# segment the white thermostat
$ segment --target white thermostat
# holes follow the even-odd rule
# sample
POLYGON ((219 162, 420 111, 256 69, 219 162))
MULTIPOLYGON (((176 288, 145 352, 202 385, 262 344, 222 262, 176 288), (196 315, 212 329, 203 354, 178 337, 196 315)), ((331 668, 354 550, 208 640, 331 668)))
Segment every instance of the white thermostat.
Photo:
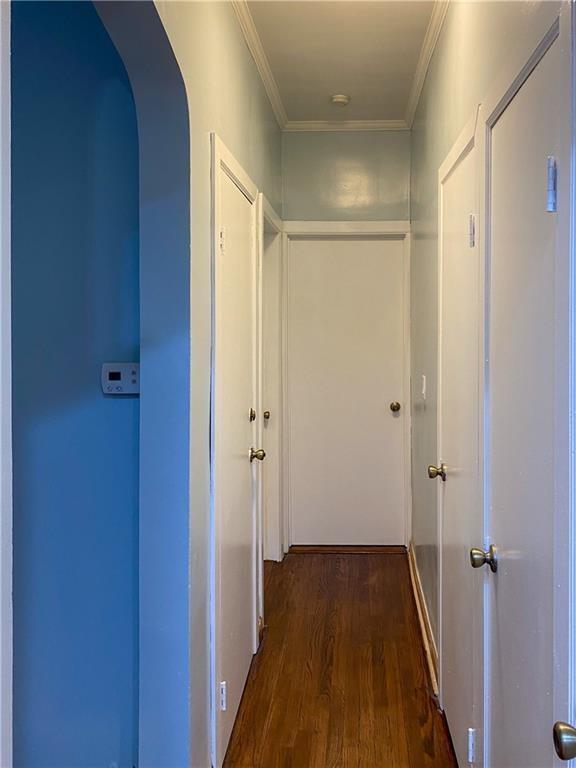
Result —
POLYGON ((107 395, 130 395, 139 394, 140 390, 139 377, 139 363, 129 362, 116 363, 111 362, 102 364, 101 383, 103 392, 107 395))

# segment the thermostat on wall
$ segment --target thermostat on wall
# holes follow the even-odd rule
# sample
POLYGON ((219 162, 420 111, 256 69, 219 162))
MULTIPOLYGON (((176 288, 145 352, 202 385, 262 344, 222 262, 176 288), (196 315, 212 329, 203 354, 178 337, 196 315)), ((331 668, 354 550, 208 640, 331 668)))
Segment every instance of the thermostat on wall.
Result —
POLYGON ((118 363, 106 363, 102 364, 101 383, 104 394, 111 395, 128 395, 139 394, 140 390, 139 377, 139 363, 130 362, 118 363))

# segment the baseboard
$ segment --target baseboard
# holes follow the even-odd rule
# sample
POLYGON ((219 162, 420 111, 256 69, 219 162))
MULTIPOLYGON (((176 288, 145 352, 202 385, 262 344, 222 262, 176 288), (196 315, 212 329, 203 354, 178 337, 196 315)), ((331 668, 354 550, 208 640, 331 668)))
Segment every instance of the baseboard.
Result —
POLYGON ((439 693, 438 678, 439 658, 430 620, 429 614, 424 595, 417 565, 413 543, 411 542, 408 549, 408 557, 412 587, 416 604, 424 648, 428 666, 431 685, 434 693, 437 697, 439 693))
POLYGON ((406 547, 402 545, 383 546, 363 545, 292 545, 289 549, 289 554, 395 554, 406 555, 406 547))

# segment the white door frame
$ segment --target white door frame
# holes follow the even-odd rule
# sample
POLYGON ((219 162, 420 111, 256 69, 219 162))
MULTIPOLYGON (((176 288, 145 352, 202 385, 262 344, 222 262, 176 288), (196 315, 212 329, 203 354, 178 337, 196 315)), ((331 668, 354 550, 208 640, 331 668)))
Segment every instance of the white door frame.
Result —
POLYGON ((0 344, 0 579, 0 765, 9 768, 12 764, 13 655, 12 566, 12 393, 11 314, 11 134, 10 3, 3 1, 0 5, 0 97, 1 103, 0 126, 0 344))
MULTIPOLYGON (((550 86, 562 88, 571 96, 563 119, 562 149, 558 158, 558 230, 556 278, 556 302, 558 313, 554 343, 559 353, 556 361, 557 401, 562 407, 556 407, 556 502, 554 518, 555 601, 554 608, 554 719, 576 722, 576 386, 576 320, 575 197, 571 191, 575 181, 575 151, 572 134, 574 115, 574 58, 572 52, 573 13, 571 4, 564 3, 550 28, 531 32, 530 38, 520 40, 482 103, 480 127, 481 245, 484 253, 482 346, 483 356, 481 391, 485 394, 489 385, 489 370, 490 254, 490 197, 491 131, 499 118, 555 41, 561 46, 568 65, 562 69, 566 81, 550 86)), ((490 730, 489 687, 490 659, 490 633, 489 571, 484 569, 484 685, 485 697, 483 747, 484 759, 482 765, 489 768, 490 730)), ((490 545, 490 479, 485 471, 482 478, 484 502, 484 548, 490 545)), ((481 444, 482 468, 488 467, 489 395, 482 404, 484 419, 481 444)), ((550 746, 552 751, 552 726, 550 722, 550 746)))
MULTIPOLYGON (((404 243, 403 256, 404 354, 402 400, 407 405, 410 400, 410 221, 284 221, 283 229, 282 268, 282 401, 283 405, 282 456, 282 508, 284 536, 284 551, 287 552, 292 542, 290 483, 290 408, 288 396, 288 377, 289 373, 288 344, 289 283, 288 274, 290 243, 292 238, 303 237, 329 237, 352 238, 361 236, 388 237, 401 237, 404 243)), ((403 442, 404 466, 404 543, 407 547, 411 537, 411 509, 412 505, 410 449, 411 429, 410 408, 405 407, 403 442)))
MULTIPOLYGON (((217 755, 218 701, 218 675, 219 629, 217 620, 219 597, 217 576, 219 572, 219 539, 216 486, 214 480, 216 464, 215 447, 215 372, 217 367, 216 330, 216 275, 217 253, 220 246, 221 216, 220 204, 221 174, 225 174, 238 188, 254 207, 252 247, 256 266, 255 303, 253 314, 253 330, 256 340, 255 358, 253 362, 253 380, 256 384, 256 411, 260 411, 261 372, 260 355, 261 334, 259 330, 261 319, 261 293, 260 260, 261 220, 258 188, 217 135, 211 133, 211 175, 212 221, 211 243, 212 257, 212 289, 211 401, 210 416, 210 574, 210 692, 212 765, 218 766, 224 755, 217 755)), ((258 650, 259 634, 258 620, 259 614, 259 578, 262 566, 258 564, 258 551, 261 526, 261 470, 255 465, 256 481, 253 508, 253 558, 252 579, 253 653, 258 650)), ((257 439, 261 437, 260 431, 257 427, 257 439)))

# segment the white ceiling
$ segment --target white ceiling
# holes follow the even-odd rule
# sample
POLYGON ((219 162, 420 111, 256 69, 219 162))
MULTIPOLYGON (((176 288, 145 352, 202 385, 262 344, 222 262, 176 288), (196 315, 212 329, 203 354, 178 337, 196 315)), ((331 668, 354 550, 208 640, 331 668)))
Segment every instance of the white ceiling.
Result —
POLYGON ((280 123, 287 130, 355 127, 399 129, 410 125, 429 61, 445 14, 445 2, 409 0, 252 0, 248 3, 238 0, 235 5, 241 24, 280 123), (350 94, 350 104, 345 107, 330 104, 330 96, 336 93, 350 94))

